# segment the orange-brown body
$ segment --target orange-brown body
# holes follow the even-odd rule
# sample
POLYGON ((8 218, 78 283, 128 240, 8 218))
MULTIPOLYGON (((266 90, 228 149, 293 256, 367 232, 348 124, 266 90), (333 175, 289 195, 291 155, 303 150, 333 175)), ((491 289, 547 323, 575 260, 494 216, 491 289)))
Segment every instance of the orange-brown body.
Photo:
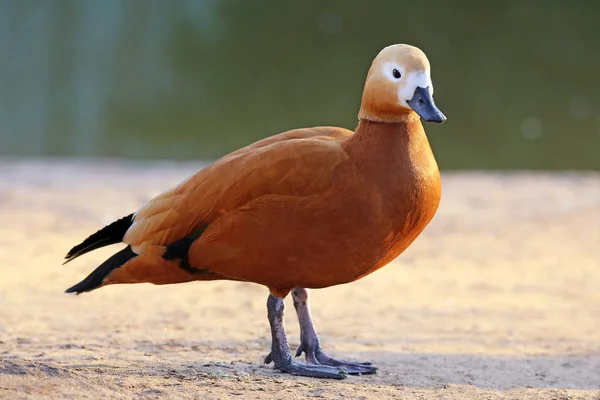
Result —
POLYGON ((139 211, 124 240, 137 252, 146 254, 133 259, 109 275, 105 283, 147 282, 163 284, 202 280, 227 279, 255 282, 267 286, 275 295, 284 296, 295 287, 320 288, 354 281, 386 265, 407 248, 433 217, 439 204, 441 191, 439 172, 420 120, 390 123, 361 121, 355 133, 339 128, 325 127, 295 130, 265 139, 222 158, 174 189, 159 196, 139 211), (177 261, 167 261, 161 257, 164 246, 187 235, 208 223, 207 229, 191 247, 189 257, 191 265, 204 272, 192 275, 180 268, 177 261))

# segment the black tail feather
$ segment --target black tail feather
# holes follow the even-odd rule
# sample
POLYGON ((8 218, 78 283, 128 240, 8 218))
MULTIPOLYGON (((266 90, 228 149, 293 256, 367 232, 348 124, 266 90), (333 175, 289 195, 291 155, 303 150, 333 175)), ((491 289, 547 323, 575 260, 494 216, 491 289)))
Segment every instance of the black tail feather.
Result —
POLYGON ((97 232, 88 237, 81 243, 71 249, 65 257, 65 264, 74 259, 84 254, 99 248, 121 242, 125 234, 133 222, 133 213, 106 226, 97 232))
POLYGON ((71 287, 64 292, 69 293, 75 293, 79 294, 91 291, 99 287, 103 282, 105 277, 113 270, 122 266, 126 262, 136 256, 138 255, 132 251, 130 246, 127 246, 126 248, 118 252, 106 260, 81 282, 71 287))

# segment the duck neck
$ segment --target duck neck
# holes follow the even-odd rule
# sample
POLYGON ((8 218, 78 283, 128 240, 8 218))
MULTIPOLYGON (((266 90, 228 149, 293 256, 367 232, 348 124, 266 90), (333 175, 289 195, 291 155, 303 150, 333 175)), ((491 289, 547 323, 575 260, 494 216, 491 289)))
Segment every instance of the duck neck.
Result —
POLYGON ((432 156, 430 146, 420 121, 411 119, 390 123, 361 119, 353 135, 344 142, 344 148, 352 158, 361 160, 361 164, 368 166, 373 163, 378 166, 390 169, 402 166, 413 161, 415 156, 425 152, 424 156, 432 156))
POLYGON ((440 178, 437 164, 420 120, 389 123, 367 120, 360 120, 354 134, 341 144, 352 161, 355 169, 369 182, 378 187, 386 203, 393 214, 398 206, 398 200, 406 197, 407 190, 411 199, 428 198, 436 209, 440 196, 440 178))

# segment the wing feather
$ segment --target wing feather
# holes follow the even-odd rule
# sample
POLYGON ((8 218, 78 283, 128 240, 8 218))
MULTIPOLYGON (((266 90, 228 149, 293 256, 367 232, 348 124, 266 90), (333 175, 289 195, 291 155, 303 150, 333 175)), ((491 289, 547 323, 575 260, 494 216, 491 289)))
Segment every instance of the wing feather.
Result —
POLYGON ((189 178, 177 186, 158 195, 135 213, 133 224, 126 233, 123 241, 137 250, 146 247, 164 246, 185 237, 194 231, 202 224, 209 224, 221 215, 226 214, 261 196, 268 194, 293 195, 304 195, 316 192, 326 186, 332 172, 339 163, 345 160, 346 156, 337 141, 350 136, 353 132, 341 128, 321 127, 294 130, 261 140, 227 155, 189 178))

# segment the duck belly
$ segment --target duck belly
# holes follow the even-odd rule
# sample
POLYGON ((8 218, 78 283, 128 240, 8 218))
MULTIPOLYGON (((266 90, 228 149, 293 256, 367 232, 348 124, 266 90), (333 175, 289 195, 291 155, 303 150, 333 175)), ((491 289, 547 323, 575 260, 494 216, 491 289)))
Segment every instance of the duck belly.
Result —
POLYGON ((323 199, 298 198, 291 196, 266 196, 216 220, 191 247, 189 255, 192 266, 233 279, 253 282, 265 285, 271 288, 291 289, 295 287, 320 288, 351 282, 370 273, 386 264, 398 255, 413 241, 424 226, 421 222, 427 219, 414 214, 420 212, 421 207, 408 207, 405 215, 387 216, 378 200, 369 194, 349 196, 323 199), (396 219, 411 220, 410 224, 396 219))

